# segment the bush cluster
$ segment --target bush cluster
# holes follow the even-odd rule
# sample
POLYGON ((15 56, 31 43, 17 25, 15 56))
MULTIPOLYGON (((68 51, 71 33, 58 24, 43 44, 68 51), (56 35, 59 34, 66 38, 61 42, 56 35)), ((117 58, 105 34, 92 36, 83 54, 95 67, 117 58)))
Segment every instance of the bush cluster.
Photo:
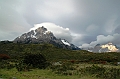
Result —
POLYGON ((16 67, 12 64, 8 62, 10 62, 10 56, 6 54, 0 54, 0 69, 7 68, 5 69, 10 69, 16 67))
POLYGON ((53 69, 51 70, 57 74, 66 75, 73 75, 73 71, 76 69, 72 66, 74 65, 70 62, 63 62, 63 63, 56 65, 54 65, 54 64, 50 66, 50 69, 53 69))
POLYGON ((4 69, 3 68, 7 69, 11 69, 15 67, 15 65, 8 62, 10 61, 7 60, 4 60, 0 61, 0 69, 4 69))
POLYGON ((111 68, 102 67, 102 66, 93 65, 90 67, 82 68, 78 71, 82 72, 82 74, 85 74, 83 75, 87 74, 91 74, 93 76, 104 79, 115 79, 120 78, 120 69, 114 68, 113 67, 111 68), (85 72, 83 72, 83 71, 84 71, 85 72))
POLYGON ((23 63, 22 59, 20 62, 15 64, 16 69, 19 71, 29 71, 30 70, 30 66, 24 63, 23 63))
POLYGON ((6 54, 0 54, 0 60, 4 60, 11 59, 9 58, 11 57, 6 54))
POLYGON ((32 66, 36 68, 40 68, 40 69, 48 67, 47 66, 47 61, 43 55, 41 54, 34 54, 29 53, 28 55, 27 53, 24 57, 23 62, 24 63, 28 65, 32 66))
POLYGON ((120 78, 120 69, 119 68, 115 68, 111 67, 113 68, 109 67, 111 68, 107 67, 109 68, 105 67, 96 65, 94 65, 87 67, 82 68, 76 67, 72 64, 68 63, 64 63, 61 65, 52 65, 52 68, 51 66, 52 71, 56 73, 56 74, 67 75, 79 75, 81 77, 86 75, 90 75, 94 77, 105 79, 116 79, 120 78))
POLYGON ((32 68, 34 68, 45 69, 49 64, 45 58, 42 54, 35 54, 27 53, 29 54, 24 54, 26 55, 22 58, 24 59, 22 60, 18 63, 16 65, 17 70, 20 71, 28 71, 32 68))

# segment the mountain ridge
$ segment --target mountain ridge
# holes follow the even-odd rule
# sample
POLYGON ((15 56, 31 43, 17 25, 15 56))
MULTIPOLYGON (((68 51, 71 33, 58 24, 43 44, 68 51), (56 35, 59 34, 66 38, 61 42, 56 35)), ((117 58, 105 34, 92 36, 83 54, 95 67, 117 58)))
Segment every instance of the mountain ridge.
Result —
POLYGON ((13 42, 16 43, 27 43, 25 44, 33 43, 37 44, 46 43, 52 44, 58 47, 63 48, 76 50, 81 49, 76 46, 70 43, 66 40, 64 39, 56 38, 52 32, 47 30, 48 29, 43 26, 38 28, 36 29, 28 31, 30 32, 25 33, 20 36, 16 38, 15 38, 13 42))

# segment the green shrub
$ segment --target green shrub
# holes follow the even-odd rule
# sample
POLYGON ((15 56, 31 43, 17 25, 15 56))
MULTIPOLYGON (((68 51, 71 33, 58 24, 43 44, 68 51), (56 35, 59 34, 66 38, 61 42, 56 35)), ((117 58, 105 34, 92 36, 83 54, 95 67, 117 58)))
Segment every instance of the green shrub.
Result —
POLYGON ((102 79, 119 79, 120 77, 120 68, 116 68, 106 67, 96 65, 88 66, 83 68, 75 67, 74 64, 66 62, 64 63, 63 63, 60 65, 52 65, 51 68, 54 73, 64 75, 79 75, 81 77, 87 75, 91 75, 92 77, 96 77, 102 79))
POLYGON ((16 69, 19 71, 29 71, 30 70, 30 66, 24 63, 23 62, 23 61, 18 62, 20 63, 14 64, 16 65, 16 69))
POLYGON ((47 67, 48 65, 47 61, 43 55, 39 54, 34 54, 28 53, 30 54, 27 54, 24 56, 23 63, 29 66, 33 66, 34 68, 38 68, 43 69, 47 67))
POLYGON ((82 73, 79 75, 83 74, 84 75, 89 74, 96 77, 104 79, 115 79, 120 78, 120 69, 114 68, 108 68, 100 66, 95 65, 91 65, 93 66, 82 68, 78 71, 82 73))
POLYGON ((69 62, 66 62, 62 63, 58 65, 53 65, 55 64, 51 65, 50 69, 51 67, 52 71, 56 73, 56 74, 69 75, 73 75, 72 71, 74 70, 73 64, 69 62))
POLYGON ((8 60, 3 60, 1 61, 0 62, 0 69, 4 69, 2 68, 7 69, 11 69, 15 67, 12 63, 11 65, 8 60))

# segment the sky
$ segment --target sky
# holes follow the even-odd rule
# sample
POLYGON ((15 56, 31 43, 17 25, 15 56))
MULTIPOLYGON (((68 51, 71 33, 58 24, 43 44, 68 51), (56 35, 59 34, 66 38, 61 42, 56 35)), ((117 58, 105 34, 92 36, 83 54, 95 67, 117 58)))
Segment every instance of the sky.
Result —
POLYGON ((43 26, 47 28, 52 31, 57 38, 60 38, 65 39, 77 46, 81 47, 82 48, 86 48, 95 46, 97 44, 104 44, 110 42, 118 46, 120 46, 120 40, 119 42, 120 36, 120 0, 0 0, 0 40, 13 40, 17 37, 24 33, 28 32, 31 28, 34 28, 39 26, 43 26))

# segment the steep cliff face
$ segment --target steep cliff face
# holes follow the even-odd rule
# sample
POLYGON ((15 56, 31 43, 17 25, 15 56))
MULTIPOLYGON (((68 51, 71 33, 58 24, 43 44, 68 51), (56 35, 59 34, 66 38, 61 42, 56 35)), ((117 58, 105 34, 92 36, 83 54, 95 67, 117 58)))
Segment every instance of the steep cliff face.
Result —
POLYGON ((43 26, 36 29, 32 30, 31 30, 27 33, 25 33, 18 37, 13 41, 16 43, 27 43, 25 44, 33 43, 37 44, 46 43, 52 44, 56 46, 61 48, 74 49, 80 49, 78 47, 74 45, 69 43, 67 40, 63 39, 62 40, 55 37, 53 33, 52 32, 47 30, 47 28, 46 28, 43 26))
POLYGON ((102 45, 98 44, 94 47, 92 51, 95 52, 100 52, 98 53, 105 52, 118 52, 119 50, 116 46, 111 43, 109 43, 102 45))

